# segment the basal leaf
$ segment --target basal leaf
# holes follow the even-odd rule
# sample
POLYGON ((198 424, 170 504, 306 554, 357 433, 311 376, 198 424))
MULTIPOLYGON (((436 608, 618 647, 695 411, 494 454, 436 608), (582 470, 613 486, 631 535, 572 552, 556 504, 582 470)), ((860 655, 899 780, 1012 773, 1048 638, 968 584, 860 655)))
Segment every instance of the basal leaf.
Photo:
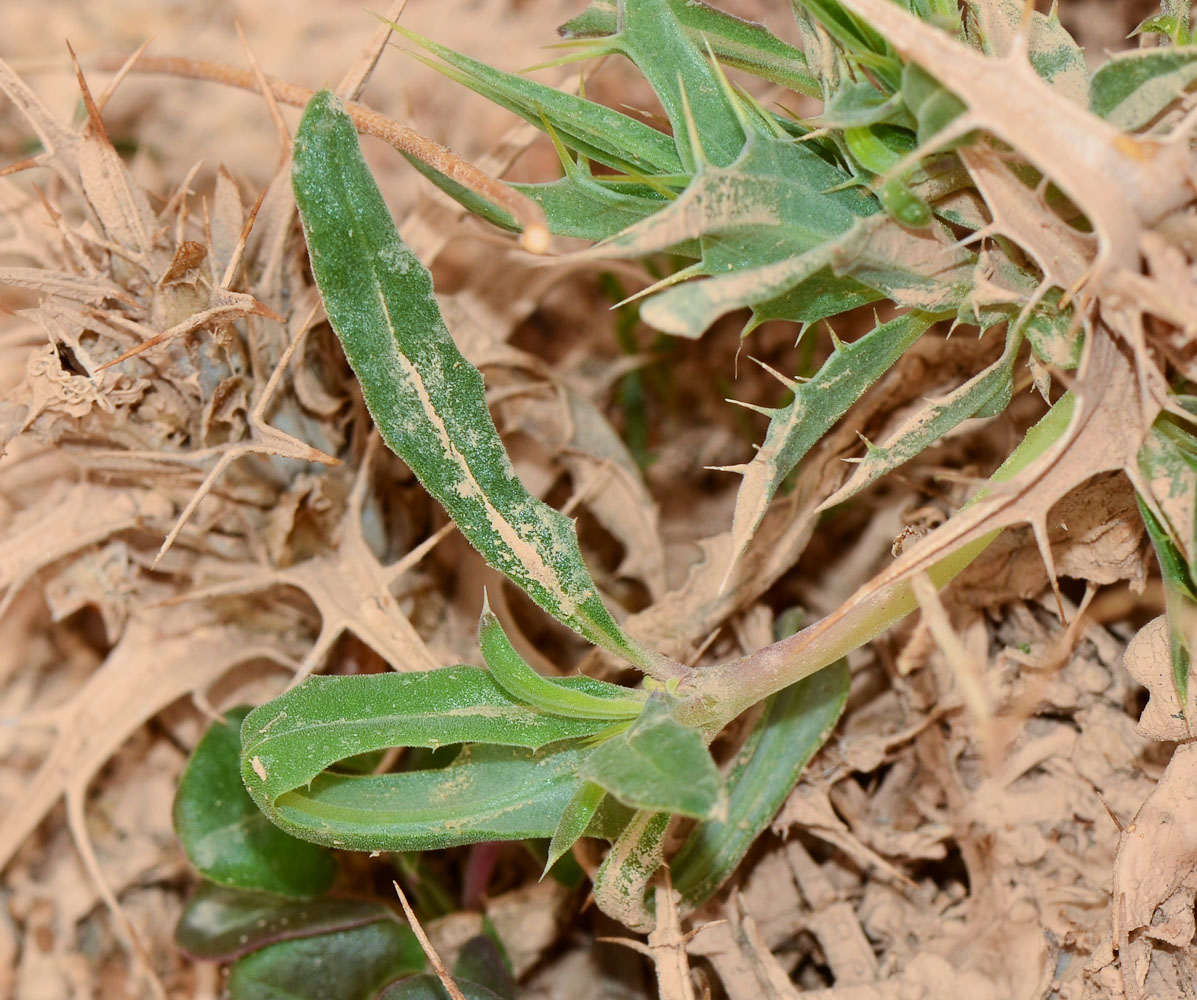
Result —
POLYGON ((1143 127, 1171 103, 1183 94, 1197 76, 1197 46, 1135 49, 1115 55, 1096 70, 1090 83, 1090 110, 1119 128, 1130 131, 1143 127))
POLYGON ((915 311, 880 325, 851 344, 840 343, 812 379, 805 383, 791 382, 794 398, 788 405, 773 411, 764 442, 752 460, 742 470, 744 478, 737 496, 732 529, 734 558, 738 558, 754 534, 778 488, 807 452, 937 319, 933 314, 915 311))
POLYGON ((269 822, 252 801, 240 779, 240 726, 249 709, 243 706, 226 713, 226 722, 212 724, 194 749, 176 793, 173 812, 175 828, 188 858, 206 878, 221 885, 266 891, 287 896, 314 897, 328 890, 338 867, 328 851, 287 835, 269 822))
POLYGON ((284 830, 319 843, 361 851, 420 851, 494 840, 516 840, 551 837, 568 802, 582 784, 577 772, 590 750, 570 745, 538 751, 471 743, 446 768, 369 776, 340 775, 325 770, 307 783, 266 796, 259 787, 255 797, 260 807, 284 830))
MULTIPOLYGON (((388 986, 376 996, 376 1000, 452 1000, 449 993, 436 975, 427 973, 405 978, 388 986)), ((454 977, 454 982, 464 1000, 503 1000, 502 996, 487 987, 464 978, 454 977)))
MULTIPOLYGON (((315 676, 249 714, 243 723, 240 771, 247 786, 259 801, 307 784, 321 771, 341 760, 382 747, 429 747, 478 742, 535 749, 554 742, 592 736, 610 726, 610 720, 565 718, 513 700, 486 669, 462 665, 430 671, 350 676, 315 676)), ((545 682, 569 691, 598 697, 623 689, 581 676, 545 682)))
POLYGON ((479 645, 493 677, 509 696, 549 714, 575 719, 615 721, 635 719, 644 708, 645 700, 642 692, 637 696, 627 689, 597 681, 590 682, 594 689, 604 691, 603 695, 594 694, 540 675, 523 660, 511 644, 498 620, 486 607, 479 622, 479 645))
POLYGON ((701 905, 729 878, 759 834, 769 825, 811 758, 829 736, 846 703, 851 679, 846 660, 842 660, 774 695, 739 753, 728 779, 728 811, 725 819, 708 820, 697 825, 669 865, 673 887, 681 894, 682 909, 689 910, 701 905))
POLYGON ((1021 32, 1026 35, 1027 55, 1036 73, 1060 93, 1082 106, 1086 106, 1089 97, 1088 74, 1084 52, 1060 21, 1054 5, 1050 14, 1031 11, 1028 22, 1024 25, 1025 7, 1019 0, 969 0, 968 5, 976 35, 986 53, 999 57, 1007 54, 1017 34, 1021 32))
POLYGON ((384 985, 401 976, 422 970, 425 964, 423 952, 410 929, 389 918, 365 925, 315 937, 285 941, 265 947, 237 961, 230 970, 226 986, 228 1000, 371 1000, 384 985))
POLYGON ((384 440, 411 468, 490 564, 506 574, 548 612, 598 645, 643 667, 655 657, 627 640, 608 612, 582 559, 573 522, 531 495, 516 476, 486 406, 482 376, 460 353, 446 329, 435 299, 430 274, 399 238, 382 197, 362 157, 354 126, 336 98, 325 90, 309 102, 296 137, 292 182, 309 248, 312 269, 332 325, 361 384, 365 400, 384 440))
MULTIPOLYGON (((708 44, 720 62, 812 97, 822 96, 818 81, 809 71, 804 54, 775 36, 764 25, 745 21, 698 0, 669 0, 670 9, 692 43, 699 46, 708 44)), ((559 33, 569 39, 607 37, 617 33, 617 0, 593 0, 587 10, 560 27, 559 33)))
POLYGON ((625 804, 637 809, 669 812, 699 818, 710 818, 721 815, 726 807, 726 795, 722 779, 699 731, 675 721, 663 701, 652 700, 631 727, 600 744, 586 759, 579 772, 582 778, 599 786, 625 804))
POLYGON ((175 933, 175 942, 194 958, 218 961, 229 961, 270 944, 294 938, 315 936, 362 925, 382 919, 390 919, 391 911, 381 903, 363 900, 327 899, 298 901, 264 893, 233 890, 203 880, 185 906, 175 933))

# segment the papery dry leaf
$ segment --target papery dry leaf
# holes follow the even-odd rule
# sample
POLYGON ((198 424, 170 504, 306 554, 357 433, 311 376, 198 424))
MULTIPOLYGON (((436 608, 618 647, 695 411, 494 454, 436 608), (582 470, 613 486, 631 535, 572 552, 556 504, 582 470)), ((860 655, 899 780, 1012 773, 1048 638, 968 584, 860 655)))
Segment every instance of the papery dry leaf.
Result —
POLYGON ((1193 739, 1193 733, 1190 720, 1197 718, 1197 684, 1190 683, 1188 687, 1188 702, 1186 706, 1181 705, 1173 669, 1169 628, 1166 616, 1159 616, 1140 629, 1126 648, 1125 661, 1126 670, 1135 681, 1147 688, 1150 697, 1141 715, 1136 731, 1140 735, 1159 741, 1179 741, 1193 739))
POLYGON ((1123 833, 1115 865, 1114 906, 1114 940, 1129 936, 1142 936, 1176 948, 1190 948, 1195 934, 1194 900, 1197 895, 1197 825, 1191 820, 1197 801, 1197 743, 1179 745, 1161 779, 1123 833))

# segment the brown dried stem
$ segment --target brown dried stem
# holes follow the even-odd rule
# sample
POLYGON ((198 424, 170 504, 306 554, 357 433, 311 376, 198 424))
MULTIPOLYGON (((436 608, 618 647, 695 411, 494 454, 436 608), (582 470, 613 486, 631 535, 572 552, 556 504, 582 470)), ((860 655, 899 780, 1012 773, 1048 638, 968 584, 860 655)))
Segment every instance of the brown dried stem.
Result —
MULTIPOLYGON (((521 244, 532 253, 544 253, 548 246, 549 232, 543 211, 536 202, 482 171, 445 147, 412 129, 358 103, 346 101, 346 110, 359 132, 380 138, 401 152, 417 159, 513 216, 522 229, 521 244)), ((220 83, 252 91, 260 91, 258 79, 252 71, 216 62, 177 56, 143 56, 132 67, 132 72, 161 74, 220 83)), ((298 107, 305 106, 315 91, 271 76, 264 76, 276 101, 298 107)), ((116 57, 102 57, 96 61, 99 68, 109 70, 120 69, 127 60, 116 57)))

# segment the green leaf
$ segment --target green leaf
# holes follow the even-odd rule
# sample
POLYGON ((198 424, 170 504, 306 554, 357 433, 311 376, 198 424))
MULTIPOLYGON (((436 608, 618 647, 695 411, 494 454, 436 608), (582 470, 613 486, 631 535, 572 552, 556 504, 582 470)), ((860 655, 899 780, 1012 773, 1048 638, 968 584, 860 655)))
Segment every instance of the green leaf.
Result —
POLYGON ((588 782, 584 782, 565 808, 551 839, 542 878, 586 831, 607 794, 599 785, 588 782))
POLYGON ((240 724, 250 709, 244 706, 226 713, 226 722, 212 724, 196 746, 180 781, 173 807, 174 826, 188 858, 205 877, 221 885, 301 897, 319 896, 331 886, 338 866, 328 851, 282 833, 263 816, 247 793, 240 779, 240 724))
POLYGON ((1012 330, 1007 335, 1006 347, 1001 356, 988 367, 945 396, 930 402, 904 421, 890 436, 883 445, 868 444, 866 454, 860 459, 848 481, 822 504, 822 509, 826 509, 841 503, 881 477, 919 454, 964 421, 984 411, 989 415, 999 412, 1009 403, 1013 386, 1013 372, 1022 338, 1021 334, 1012 330))
POLYGON ((747 546, 782 482, 822 437, 938 318, 932 314, 916 311, 884 323, 850 344, 840 342, 812 379, 805 383, 789 382, 795 398, 787 405, 772 412, 765 440, 750 463, 741 469, 744 478, 737 496, 733 522, 733 558, 738 558, 747 546))
POLYGON ((876 199, 858 189, 837 190, 852 178, 824 161, 806 144, 756 138, 731 167, 703 167, 683 194, 660 211, 596 249, 593 255, 639 257, 701 240, 704 260, 661 283, 672 286, 650 298, 641 309, 642 319, 661 330, 681 336, 697 337, 721 315, 747 305, 764 318, 815 319, 885 293, 900 304, 936 311, 952 308, 970 283, 973 258, 945 228, 914 234, 878 212, 876 199), (801 300, 785 300, 809 284, 823 310, 815 315, 798 313, 801 300), (857 282, 878 290, 854 301, 857 282), (847 275, 829 295, 827 285, 847 275), (788 313, 773 307, 784 300, 788 313))
POLYGON ((1118 54, 1099 67, 1090 81, 1090 110, 1119 128, 1130 131, 1143 127, 1170 104, 1182 95, 1197 76, 1197 46, 1132 50, 1118 54))
POLYGON ((717 165, 728 165, 739 156, 747 136, 731 90, 710 63, 705 52, 689 38, 666 0, 619 0, 619 32, 608 44, 631 59, 647 79, 670 121, 679 157, 686 168, 694 169, 707 160, 717 165))
POLYGON ((1197 594, 1183 556, 1169 536, 1164 526, 1154 515, 1141 496, 1137 495, 1137 502, 1158 560, 1164 587, 1166 613, 1169 627, 1170 645, 1173 678, 1180 705, 1188 706, 1188 691, 1191 671, 1193 638, 1186 633, 1186 623, 1192 623, 1197 612, 1197 594))
POLYGON ((307 901, 287 900, 271 894, 232 890, 204 880, 197 888, 185 906, 175 933, 176 944, 194 958, 226 962, 278 941, 324 934, 390 918, 391 911, 381 903, 362 900, 324 899, 307 901))
POLYGON ((637 809, 669 812, 699 818, 712 818, 722 815, 727 805, 723 781, 699 731, 675 721, 663 699, 652 699, 640 718, 627 729, 602 743, 586 759, 579 772, 582 778, 599 786, 625 804, 637 809))
MULTIPOLYGON (((464 665, 428 671, 349 676, 315 676, 247 715, 242 728, 241 775, 256 799, 275 798, 286 791, 304 785, 335 762, 381 747, 437 747, 452 744, 480 742, 536 749, 555 742, 597 735, 609 727, 609 720, 565 718, 513 700, 486 669, 464 665)), ((548 681, 564 690, 597 697, 621 689, 584 676, 548 681)))
MULTIPOLYGON (((417 976, 408 977, 390 985, 377 996, 376 1000, 453 1000, 437 976, 428 973, 417 976)), ((465 1000, 503 1000, 502 996, 485 986, 454 976, 455 984, 465 1000)))
MULTIPOLYGON (((549 838, 581 783, 577 773, 589 750, 570 745, 536 750, 471 743, 448 766, 441 769, 354 777, 323 771, 304 784, 284 788, 272 780, 268 792, 256 781, 255 800, 276 824, 296 836, 337 847, 366 851, 413 851, 444 848, 483 841, 549 838)), ((605 836, 608 831, 599 829, 593 835, 605 836)))
POLYGON ((481 373, 463 357, 444 326, 428 271, 400 240, 382 197, 363 159, 353 124, 334 95, 323 90, 310 101, 295 139, 293 186, 308 245, 312 269, 331 323, 360 382, 366 403, 386 443, 406 462, 489 563, 509 577, 549 613, 596 644, 643 667, 658 659, 626 638, 606 608, 582 559, 573 522, 528 493, 516 476, 487 408, 481 373))
POLYGON ((649 883, 663 862, 663 842, 672 817, 665 812, 638 811, 631 819, 614 843, 595 875, 593 889, 595 901, 602 911, 631 930, 641 932, 652 931, 655 922, 652 903, 645 897, 649 883))
POLYGON ((842 660, 770 697, 763 715, 740 750, 728 779, 728 810, 726 819, 708 820, 696 826, 678 853, 669 861, 673 887, 680 893, 683 911, 700 906, 730 877, 760 833, 769 825, 811 758, 830 735, 846 703, 851 679, 846 660, 842 660))
POLYGON ((1031 11, 1029 22, 1024 25, 1025 5, 1019 0, 969 0, 968 4, 975 35, 986 53, 999 57, 1008 53, 1018 33, 1025 33, 1029 60, 1036 73, 1061 94, 1083 107, 1089 100, 1088 71, 1083 50, 1061 23, 1054 5, 1050 14, 1031 11))
POLYGON ((237 961, 231 968, 226 987, 229 1000, 370 1000, 384 985, 395 978, 424 969, 424 956, 411 930, 392 919, 384 919, 365 925, 315 937, 280 942, 257 951, 237 961))
POLYGON ((485 987, 504 1000, 516 1000, 517 988, 512 978, 510 968, 497 936, 482 932, 467 940, 463 946, 454 965, 453 973, 456 978, 485 987))
MULTIPOLYGON (((804 54, 775 36, 762 25, 746 21, 697 0, 668 0, 669 7, 691 42, 700 47, 708 43, 720 62, 812 97, 821 97, 821 91, 817 79, 809 72, 804 54)), ((611 36, 618 32, 616 0, 593 0, 587 10, 560 27, 558 32, 568 40, 611 36)))
POLYGON ((682 170, 682 162, 671 137, 631 117, 599 104, 516 75, 506 73, 457 53, 399 24, 391 23, 393 30, 437 56, 443 63, 426 60, 427 64, 541 129, 548 125, 568 148, 610 168, 632 174, 676 173, 682 170))
POLYGON ((1138 455, 1139 468, 1157 510, 1161 516, 1163 529, 1183 560, 1191 577, 1197 577, 1197 438, 1169 418, 1163 417, 1156 420, 1138 455))
POLYGON ((637 697, 627 689, 603 682, 592 681, 596 688, 605 691, 603 695, 594 694, 560 683, 561 678, 551 679, 541 676, 526 663, 511 644, 498 620, 486 606, 479 622, 479 644, 484 658, 494 678, 510 697, 526 703, 546 713, 573 719, 616 721, 636 718, 644 708, 646 696, 641 691, 637 697))

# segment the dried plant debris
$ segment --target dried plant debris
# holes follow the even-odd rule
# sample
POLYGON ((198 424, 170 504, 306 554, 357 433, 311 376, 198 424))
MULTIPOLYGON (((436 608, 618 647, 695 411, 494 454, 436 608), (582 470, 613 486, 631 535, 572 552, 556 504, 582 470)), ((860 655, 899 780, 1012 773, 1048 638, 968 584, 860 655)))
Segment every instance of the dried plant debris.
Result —
MULTIPOLYGON (((738 668, 772 644, 818 669, 844 654, 841 721, 783 802, 730 805, 764 833, 723 890, 695 903, 685 881, 695 827, 727 819, 720 772, 696 775, 674 825, 641 810, 605 857, 593 839, 547 841, 557 817, 537 817, 523 846, 486 841, 439 854, 343 855, 335 892, 392 933, 395 872, 464 996, 774 1000, 1137 1000, 1197 997, 1196 686, 1189 682, 1197 598, 1197 376, 1192 89, 1197 73, 1187 2, 1151 9, 1078 0, 1044 15, 1012 0, 795 0, 796 23, 774 3, 611 0, 535 5, 489 0, 455 6, 430 39, 399 25, 420 59, 523 119, 471 165, 372 109, 367 83, 391 34, 363 17, 348 60, 282 80, 269 33, 251 29, 250 72, 215 62, 67 54, 55 71, 74 88, 75 118, 54 111, 44 65, 0 64, 0 542, 0 996, 251 996, 249 964, 232 977, 176 947, 173 926, 203 894, 171 827, 171 802, 189 753, 221 710, 272 700, 308 674, 420 673, 463 663, 475 678, 528 669, 626 680, 627 661, 735 689, 738 668), (397 169, 383 186, 408 207, 399 234, 436 279, 447 348, 486 377, 473 387, 524 486, 508 510, 515 551, 536 555, 547 606, 602 650, 548 621, 474 551, 408 465, 386 452, 324 312, 292 192, 290 121, 277 105, 307 100, 303 84, 340 75, 358 125, 418 158, 442 192, 397 169), (129 79, 161 70, 203 80, 204 121, 179 118, 162 156, 123 97, 129 79), (221 166, 220 130, 245 128, 225 83, 259 92, 278 142, 254 180, 221 166), (626 55, 553 84, 492 69, 450 47, 499 63, 561 23, 572 56, 626 55), (489 987, 463 975, 480 934, 497 957, 489 987), (562 252, 533 263, 514 238, 466 221, 445 193, 533 248, 562 252), (1139 24, 1145 46, 1097 60, 1094 52, 1139 24), (474 632, 486 585, 494 615, 481 653, 474 632), (516 523, 533 509, 552 539, 516 523), (522 152, 517 185, 494 182, 522 152)), ((550 682, 599 710, 584 733, 622 752, 648 741, 640 706, 598 680, 550 682)), ((474 107, 448 81, 413 92, 413 122, 446 121, 434 139, 466 142, 474 107)), ((775 703, 733 722, 712 745, 723 773, 747 770, 775 703)), ((442 987, 419 973, 361 993, 392 999, 442 987)), ((634 798, 640 790, 601 760, 584 773, 634 798)), ((562 794, 580 832, 598 803, 562 794)), ((445 769, 444 795, 473 764, 470 750, 445 769)), ((475 424, 451 429, 465 455, 481 433, 475 424)), ((290 13, 298 32, 319 15, 302 4, 290 13)), ((425 749, 383 759, 402 774, 425 749)), ((276 777, 262 751, 248 775, 276 777)), ((225 59, 242 58, 231 18, 225 59)), ((527 709, 552 734, 569 726, 527 709)))

